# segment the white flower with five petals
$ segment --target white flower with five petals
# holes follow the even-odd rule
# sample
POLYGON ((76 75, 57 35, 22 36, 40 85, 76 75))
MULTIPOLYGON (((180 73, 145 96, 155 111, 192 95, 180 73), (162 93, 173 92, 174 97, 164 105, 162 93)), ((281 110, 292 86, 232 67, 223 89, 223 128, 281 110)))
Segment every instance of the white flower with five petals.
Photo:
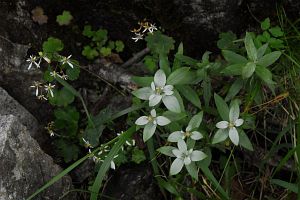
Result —
POLYGON ((157 125, 162 126, 164 126, 170 123, 171 121, 167 118, 163 116, 156 116, 156 112, 155 109, 152 109, 149 116, 142 116, 138 118, 135 122, 135 124, 141 126, 145 126, 143 132, 143 140, 146 141, 152 137, 155 132, 157 125))
POLYGON ((67 56, 69 57, 64 57, 63 55, 60 61, 62 64, 62 65, 67 64, 72 68, 74 67, 71 61, 70 60, 70 59, 72 55, 67 56))
POLYGON ((185 144, 184 140, 179 140, 177 144, 178 148, 173 149, 172 152, 176 157, 176 158, 171 165, 170 170, 170 175, 175 175, 179 173, 182 169, 184 165, 188 166, 189 165, 193 162, 195 161, 199 161, 204 159, 208 156, 206 154, 201 151, 197 150, 189 149, 188 151, 186 143, 185 144))
POLYGON ((28 70, 30 70, 33 64, 38 68, 40 68, 40 64, 41 60, 40 58, 38 62, 37 63, 38 57, 31 55, 30 54, 30 58, 29 58, 25 61, 29 62, 28 70))
POLYGON ((164 71, 160 69, 156 72, 154 76, 154 80, 151 84, 150 87, 147 87, 141 88, 135 91, 133 91, 133 95, 134 95, 139 98, 145 100, 149 100, 149 106, 155 106, 161 102, 161 100, 164 104, 170 111, 179 113, 180 111, 181 113, 180 105, 177 99, 174 95, 174 90, 173 92, 174 87, 171 85, 167 85, 166 75, 165 75, 164 71))
POLYGON ((229 111, 229 121, 221 121, 216 124, 216 126, 219 130, 216 133, 213 139, 212 143, 218 143, 223 141, 227 139, 228 135, 233 144, 238 145, 239 143, 239 135, 238 131, 236 127, 240 127, 244 122, 244 120, 240 118, 239 117, 240 112, 238 104, 236 104, 236 103, 232 105, 229 111))

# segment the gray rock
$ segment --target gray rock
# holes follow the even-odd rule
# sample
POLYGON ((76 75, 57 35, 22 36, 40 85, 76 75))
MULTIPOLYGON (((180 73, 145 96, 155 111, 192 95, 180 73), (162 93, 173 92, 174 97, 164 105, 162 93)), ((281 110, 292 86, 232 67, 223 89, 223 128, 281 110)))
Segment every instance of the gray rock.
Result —
POLYGON ((20 122, 26 127, 33 138, 37 138, 38 137, 37 133, 39 128, 39 125, 37 119, 30 113, 21 105, 13 98, 2 88, 0 86, 0 115, 9 115, 11 114, 17 117, 20 122))
MULTIPOLYGON (((30 135, 28 130, 21 123, 18 118, 12 115, 0 116, 0 190, 0 200, 22 200, 27 198, 48 181, 54 176, 58 174, 61 170, 61 169, 58 165, 54 164, 52 158, 43 152, 35 140, 30 135)), ((61 196, 72 188, 71 180, 67 175, 49 188, 35 199, 43 200, 44 199, 57 200, 61 196)), ((64 199, 75 199, 70 197, 64 199)))

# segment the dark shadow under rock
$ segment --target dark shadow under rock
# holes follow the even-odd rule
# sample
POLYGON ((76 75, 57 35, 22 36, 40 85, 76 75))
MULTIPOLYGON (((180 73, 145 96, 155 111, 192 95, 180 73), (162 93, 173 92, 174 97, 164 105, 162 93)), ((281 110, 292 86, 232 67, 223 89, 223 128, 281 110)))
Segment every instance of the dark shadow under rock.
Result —
MULTIPOLYGON (((122 200, 152 200, 163 199, 160 192, 158 187, 155 182, 150 166, 151 165, 144 165, 130 165, 121 167, 114 173, 106 186, 106 190, 105 190, 104 194, 115 199, 122 200)), ((108 199, 107 197, 102 199, 108 199)))

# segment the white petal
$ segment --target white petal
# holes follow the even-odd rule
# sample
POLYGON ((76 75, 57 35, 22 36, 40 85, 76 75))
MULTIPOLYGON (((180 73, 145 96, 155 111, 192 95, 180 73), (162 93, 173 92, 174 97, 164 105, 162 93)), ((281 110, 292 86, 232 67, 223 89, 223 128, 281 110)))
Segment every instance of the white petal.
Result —
POLYGON ((172 150, 172 153, 178 158, 182 158, 183 154, 180 150, 175 148, 175 149, 172 150))
POLYGON ((201 151, 196 150, 192 152, 190 156, 192 161, 198 161, 202 160, 207 157, 207 155, 201 151))
POLYGON ((163 90, 164 94, 167 95, 172 95, 174 93, 173 90, 173 86, 172 85, 168 85, 164 87, 163 90))
POLYGON ((187 146, 184 140, 182 140, 182 139, 178 141, 177 146, 178 144, 178 149, 182 152, 186 152, 187 150, 187 146))
POLYGON ((154 81, 155 85, 161 87, 165 86, 166 82, 166 76, 163 70, 161 70, 161 69, 157 71, 154 76, 154 81))
POLYGON ((32 66, 32 61, 29 65, 29 66, 27 70, 30 70, 32 66))
POLYGON ((156 89, 156 87, 154 82, 151 82, 151 88, 154 92, 156 89))
POLYGON ((184 158, 184 164, 187 165, 191 164, 191 158, 188 156, 184 158))
POLYGON ((153 95, 150 96, 153 98, 149 98, 149 106, 151 106, 151 107, 156 105, 161 101, 162 97, 162 95, 158 95, 154 94, 156 95, 151 96, 153 95))
POLYGON ((73 64, 71 62, 67 62, 70 67, 73 68, 73 64))
POLYGON ((168 138, 168 141, 171 142, 177 142, 181 139, 184 139, 184 133, 181 131, 176 131, 172 133, 171 133, 168 138))
POLYGON ((234 123, 235 126, 238 127, 242 125, 244 121, 243 119, 237 119, 234 123))
POLYGON ((133 95, 140 99, 145 100, 149 100, 150 97, 153 93, 152 89, 149 87, 143 87, 145 88, 141 88, 132 92, 133 95))
POLYGON ((147 116, 142 116, 138 118, 135 122, 136 125, 146 125, 149 121, 147 116))
POLYGON ((163 116, 158 116, 156 119, 158 125, 163 126, 164 126, 170 123, 171 121, 167 118, 163 116))
POLYGON ((229 119, 231 122, 235 122, 239 117, 240 110, 239 109, 239 105, 236 103, 234 103, 231 107, 229 113, 229 119))
POLYGON ((184 164, 183 160, 182 160, 178 158, 176 158, 171 165, 170 170, 170 175, 175 175, 179 173, 181 171, 184 164))
POLYGON ((238 145, 239 141, 239 137, 237 129, 234 127, 233 127, 229 129, 229 137, 233 144, 238 145))
POLYGON ((222 142, 228 138, 228 129, 219 129, 215 134, 212 141, 212 144, 214 144, 222 142))
POLYGON ((115 164, 112 160, 110 164, 111 169, 114 169, 115 171, 115 164))
POLYGON ((151 116, 155 118, 156 116, 156 110, 154 109, 153 108, 150 112, 151 116))
POLYGON ((162 99, 162 100, 164 104, 167 108, 169 110, 173 112, 180 113, 181 111, 180 105, 177 99, 174 95, 170 95, 168 96, 164 96, 162 99))
POLYGON ((152 123, 148 123, 144 128, 143 133, 143 138, 144 142, 145 142, 152 137, 155 132, 156 128, 156 125, 152 123))
POLYGON ((191 138, 194 140, 199 140, 203 138, 203 135, 199 132, 197 131, 193 131, 191 135, 191 138))
POLYGON ((216 127, 220 129, 224 129, 228 128, 229 123, 226 121, 221 121, 217 123, 216 126, 216 127))

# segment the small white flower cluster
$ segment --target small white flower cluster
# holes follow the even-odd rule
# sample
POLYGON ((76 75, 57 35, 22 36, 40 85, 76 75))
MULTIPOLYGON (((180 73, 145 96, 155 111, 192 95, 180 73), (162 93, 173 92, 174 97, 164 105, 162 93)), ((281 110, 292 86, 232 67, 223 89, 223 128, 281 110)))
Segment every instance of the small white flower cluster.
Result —
MULTIPOLYGON (((101 149, 96 155, 92 153, 92 149, 94 148, 89 142, 89 141, 84 138, 82 138, 82 139, 84 143, 86 148, 88 148, 88 152, 91 154, 92 158, 95 163, 102 162, 104 162, 104 160, 107 156, 107 153, 111 151, 110 150, 108 146, 101 145, 100 147, 101 149)), ((135 146, 135 140, 133 139, 129 141, 128 140, 124 143, 128 146, 135 146)), ((115 170, 116 166, 114 162, 114 160, 112 160, 110 164, 111 169, 115 170)), ((119 156, 118 154, 114 156, 114 159, 118 157, 119 156)), ((117 133, 118 136, 122 134, 123 132, 122 130, 121 133, 117 133)), ((121 150, 124 151, 124 146, 123 147, 122 145, 121 150)))
MULTIPOLYGON (((40 100, 47 100, 47 96, 55 97, 53 91, 55 87, 55 85, 50 83, 46 84, 44 84, 38 81, 34 81, 33 85, 30 86, 30 88, 35 88, 35 96, 40 100)), ((50 65, 51 61, 47 56, 40 52, 38 56, 30 55, 30 57, 26 60, 29 64, 27 69, 30 70, 34 65, 38 70, 40 67, 41 61, 44 60, 50 65)), ((72 68, 74 68, 74 65, 73 65, 71 60, 70 59, 72 55, 67 56, 69 57, 59 56, 59 61, 62 65, 66 64, 72 68)), ((55 70, 50 72, 50 76, 55 77, 53 78, 58 77, 64 80, 68 80, 68 76, 61 70, 59 73, 55 70)))
POLYGON ((158 30, 156 26, 154 26, 156 25, 149 22, 144 19, 143 21, 138 22, 139 28, 131 30, 135 35, 135 36, 131 38, 136 42, 140 40, 143 40, 144 37, 147 32, 151 33, 152 35, 154 31, 158 30))
POLYGON ((50 122, 49 122, 45 128, 51 137, 55 136, 54 127, 54 122, 52 121, 50 122))
POLYGON ((40 100, 47 100, 47 98, 43 92, 44 90, 46 93, 46 95, 51 95, 49 96, 54 97, 53 89, 55 88, 55 85, 53 85, 50 83, 44 85, 40 82, 38 81, 34 81, 33 85, 29 86, 32 88, 35 88, 35 93, 36 97, 40 100))

